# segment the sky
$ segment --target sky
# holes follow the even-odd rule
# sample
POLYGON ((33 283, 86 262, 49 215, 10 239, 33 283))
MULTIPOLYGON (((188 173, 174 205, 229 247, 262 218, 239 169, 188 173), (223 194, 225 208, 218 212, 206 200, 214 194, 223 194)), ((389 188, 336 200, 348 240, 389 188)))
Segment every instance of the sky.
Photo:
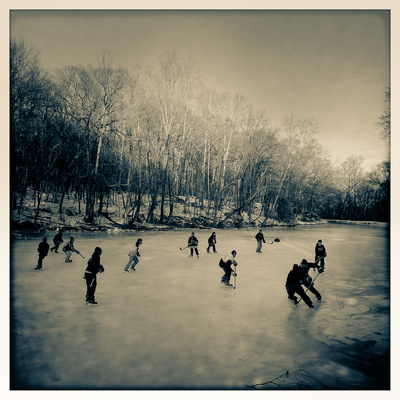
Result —
POLYGON ((350 155, 360 155, 365 158, 364 167, 368 170, 388 158, 389 143, 381 139, 377 121, 386 109, 385 92, 390 85, 390 12, 386 10, 217 10, 113 10, 97 9, 93 8, 85 10, 11 10, 10 15, 10 38, 22 39, 40 53, 40 58, 45 68, 55 68, 73 64, 95 65, 102 51, 109 50, 116 63, 126 68, 155 66, 159 56, 169 50, 174 50, 182 57, 191 57, 199 67, 203 83, 221 93, 241 94, 255 108, 265 110, 273 126, 279 126, 286 115, 301 119, 317 119, 320 129, 316 139, 331 155, 332 162, 342 162, 350 155))

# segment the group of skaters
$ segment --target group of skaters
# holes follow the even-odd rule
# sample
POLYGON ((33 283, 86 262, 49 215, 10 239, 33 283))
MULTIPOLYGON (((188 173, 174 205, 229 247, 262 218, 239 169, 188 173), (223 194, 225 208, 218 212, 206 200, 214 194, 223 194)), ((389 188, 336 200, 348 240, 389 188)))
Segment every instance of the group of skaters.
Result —
MULTIPOLYGON (((54 236, 53 240, 54 246, 50 248, 50 246, 47 241, 46 237, 43 238, 42 242, 39 243, 38 250, 39 255, 37 267, 33 268, 37 271, 41 271, 43 267, 43 260, 48 254, 49 250, 55 253, 59 253, 58 249, 63 242, 62 232, 61 230, 54 236)), ((70 258, 73 252, 74 252, 80 255, 84 258, 80 253, 74 246, 74 237, 70 235, 68 242, 64 245, 62 249, 65 254, 65 263, 71 263, 72 261, 70 258)))
MULTIPOLYGON (((309 291, 315 295, 318 301, 321 301, 321 295, 314 286, 314 282, 309 274, 310 269, 318 270, 318 275, 324 271, 327 254, 326 250, 320 239, 315 246, 315 262, 311 263, 304 259, 298 264, 294 264, 292 269, 288 274, 285 286, 289 298, 296 306, 302 299, 309 308, 315 307, 306 292, 309 291), (300 295, 300 300, 296 295, 300 295)), ((86 304, 97 304, 94 295, 97 284, 96 274, 104 272, 104 268, 100 263, 100 256, 103 250, 99 247, 96 247, 92 255, 88 261, 84 276, 87 285, 86 298, 86 304)), ((232 268, 238 265, 235 259, 237 255, 236 250, 232 250, 230 254, 222 257, 219 262, 219 267, 225 272, 221 279, 221 284, 231 287, 230 280, 232 276, 237 276, 236 271, 232 268)), ((136 271, 136 266, 139 262, 140 253, 139 248, 142 243, 142 239, 140 238, 136 241, 134 249, 128 251, 129 260, 122 272, 128 273, 131 271, 136 271)), ((48 254, 50 248, 46 237, 39 243, 38 250, 39 255, 38 264, 35 270, 40 271, 42 268, 43 260, 48 254)), ((74 246, 74 237, 70 236, 68 242, 64 245, 62 249, 65 254, 65 263, 73 262, 70 258, 73 252, 81 254, 74 246)), ((199 258, 198 246, 199 242, 193 231, 189 237, 187 247, 190 248, 190 252, 189 257, 193 257, 194 253, 199 258)), ((50 250, 51 252, 58 253, 59 246, 64 242, 61 229, 53 238, 54 245, 50 250)), ((213 253, 217 253, 216 246, 217 242, 216 237, 216 233, 214 231, 208 239, 207 254, 212 249, 213 253)), ((266 242, 261 228, 255 237, 257 243, 256 252, 261 254, 262 244, 266 242)))

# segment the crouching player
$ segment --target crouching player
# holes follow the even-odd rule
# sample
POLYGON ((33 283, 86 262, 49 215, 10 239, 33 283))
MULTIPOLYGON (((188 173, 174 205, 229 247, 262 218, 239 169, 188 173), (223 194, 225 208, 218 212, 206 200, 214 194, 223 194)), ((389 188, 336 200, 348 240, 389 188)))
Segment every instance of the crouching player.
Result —
POLYGON ((220 259, 219 264, 220 267, 224 270, 224 274, 221 278, 221 283, 226 285, 227 286, 231 286, 233 285, 229 283, 232 272, 235 277, 236 273, 232 270, 231 265, 237 266, 237 263, 235 259, 237 253, 234 249, 230 255, 224 257, 220 259))
POLYGON ((308 274, 310 267, 316 267, 315 264, 309 263, 304 258, 300 264, 301 265, 294 264, 293 268, 289 273, 287 277, 286 286, 286 290, 289 298, 295 305, 299 303, 300 300, 295 296, 295 292, 299 295, 310 308, 315 308, 311 300, 307 295, 302 286, 303 285, 307 287, 310 292, 314 294, 320 302, 321 296, 319 292, 315 288, 312 279, 308 274))

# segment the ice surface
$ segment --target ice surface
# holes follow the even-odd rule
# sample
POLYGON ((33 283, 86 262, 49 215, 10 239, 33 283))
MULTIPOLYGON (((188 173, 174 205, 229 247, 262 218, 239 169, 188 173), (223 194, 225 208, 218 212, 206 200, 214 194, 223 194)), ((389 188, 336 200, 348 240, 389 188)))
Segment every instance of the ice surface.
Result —
MULTIPOLYGON (((263 228, 267 242, 279 237, 280 243, 264 244, 262 254, 255 253, 257 230, 216 230, 218 254, 206 254, 207 240, 212 230, 194 230, 199 242, 200 258, 189 258, 189 248, 182 251, 192 230, 126 233, 73 233, 76 247, 86 258, 73 253, 71 265, 64 262, 64 254, 50 254, 44 260, 42 272, 36 272, 37 246, 43 236, 12 241, 11 251, 11 292, 12 386, 21 389, 336 389, 389 389, 390 293, 389 242, 387 229, 379 226, 325 225, 291 228, 263 228), (311 310, 302 302, 296 307, 288 300, 284 284, 292 265, 304 258, 313 260, 315 243, 321 238, 328 252, 325 271, 314 283, 322 296, 321 304, 309 293, 316 309, 311 310), (88 259, 96 246, 103 248, 101 260, 106 272, 98 276, 97 306, 86 306, 84 297, 86 290, 83 274, 88 259), (223 272, 218 266, 219 258, 234 249, 238 252, 237 289, 229 289, 219 284, 223 272), (123 273, 131 249, 139 236, 143 239, 140 261, 135 272, 123 273)), ((54 232, 46 235, 51 242, 54 232)))

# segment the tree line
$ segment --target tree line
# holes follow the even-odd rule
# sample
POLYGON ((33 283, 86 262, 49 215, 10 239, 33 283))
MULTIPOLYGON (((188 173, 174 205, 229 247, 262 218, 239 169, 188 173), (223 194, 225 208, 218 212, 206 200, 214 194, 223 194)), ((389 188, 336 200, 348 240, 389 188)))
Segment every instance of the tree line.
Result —
MULTIPOLYGON (((244 97, 216 91, 205 86, 195 63, 189 59, 183 59, 174 51, 163 54, 153 68, 143 69, 137 66, 128 69, 117 66, 107 51, 100 55, 95 66, 73 65, 50 71, 43 68, 38 52, 21 41, 10 41, 10 203, 12 209, 21 211, 28 196, 34 195, 38 214, 43 196, 50 197, 58 204, 61 214, 66 196, 74 196, 87 222, 91 222, 118 198, 122 203, 123 215, 131 221, 143 220, 153 223, 171 224, 174 217, 174 208, 179 202, 196 218, 206 217, 216 226, 221 226, 228 218, 240 224, 244 214, 250 223, 256 218, 266 222, 270 218, 290 222, 297 217, 389 221, 390 161, 384 162, 368 173, 362 168, 363 159, 355 154, 340 165, 332 164, 329 153, 316 141, 319 128, 317 120, 288 116, 278 125, 273 124, 265 112, 249 104, 244 97)), ((390 91, 385 95, 389 105, 377 122, 384 137, 390 136, 390 91)))

